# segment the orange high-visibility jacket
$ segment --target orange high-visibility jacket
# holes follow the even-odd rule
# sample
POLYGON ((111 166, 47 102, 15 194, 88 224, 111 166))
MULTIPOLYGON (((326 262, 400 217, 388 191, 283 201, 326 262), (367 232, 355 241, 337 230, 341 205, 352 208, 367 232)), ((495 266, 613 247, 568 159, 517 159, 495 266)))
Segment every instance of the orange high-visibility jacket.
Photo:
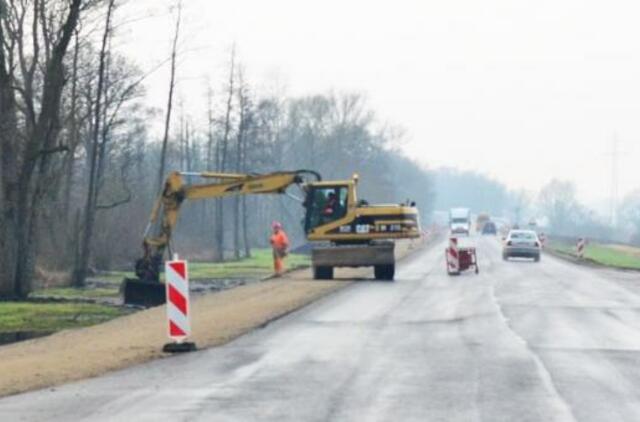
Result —
POLYGON ((287 236, 284 230, 279 230, 278 232, 271 235, 270 241, 272 245, 276 250, 280 252, 284 252, 289 246, 289 241, 287 236))

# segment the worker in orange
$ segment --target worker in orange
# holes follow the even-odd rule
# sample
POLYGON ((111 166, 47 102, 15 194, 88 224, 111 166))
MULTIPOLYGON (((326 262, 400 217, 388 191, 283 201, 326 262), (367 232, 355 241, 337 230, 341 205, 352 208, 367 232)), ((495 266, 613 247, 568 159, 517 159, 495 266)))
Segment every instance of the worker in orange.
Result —
POLYGON ((287 236, 280 222, 274 221, 272 224, 272 231, 273 233, 270 238, 270 242, 273 250, 274 268, 276 276, 281 276, 284 271, 284 259, 288 253, 289 241, 287 236))

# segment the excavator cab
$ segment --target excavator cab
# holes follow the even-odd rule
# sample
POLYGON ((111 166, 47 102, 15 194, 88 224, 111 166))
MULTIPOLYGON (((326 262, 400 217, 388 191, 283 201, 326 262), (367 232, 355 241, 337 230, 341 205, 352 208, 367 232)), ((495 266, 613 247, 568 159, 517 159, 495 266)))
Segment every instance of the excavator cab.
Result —
POLYGON ((333 183, 315 183, 307 186, 307 196, 304 205, 306 208, 305 225, 304 223, 305 233, 309 233, 318 227, 332 223, 344 218, 348 213, 350 195, 349 193, 350 189, 349 185, 344 183, 339 184, 333 183))
POLYGON ((311 241, 329 242, 336 245, 355 244, 370 244, 381 240, 415 238, 420 236, 418 211, 414 203, 402 204, 382 204, 370 205, 367 201, 359 200, 357 194, 357 189, 359 177, 356 173, 351 179, 338 181, 319 181, 305 184, 306 197, 304 204, 306 211, 304 226, 307 239, 311 241))

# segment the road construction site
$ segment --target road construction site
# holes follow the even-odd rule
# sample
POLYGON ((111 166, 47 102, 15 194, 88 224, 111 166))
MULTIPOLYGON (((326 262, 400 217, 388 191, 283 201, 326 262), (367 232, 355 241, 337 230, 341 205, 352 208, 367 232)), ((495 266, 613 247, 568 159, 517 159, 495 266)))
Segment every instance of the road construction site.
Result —
MULTIPOLYGON (((62 331, 53 335, 0 348, 0 396, 52 386, 71 381, 100 375, 106 372, 166 356, 162 351, 162 344, 166 342, 166 320, 164 307, 160 306, 115 319, 100 325, 79 329, 62 331)), ((337 280, 320 282, 312 280, 310 269, 293 271, 280 278, 236 287, 225 291, 198 296, 194 301, 192 312, 193 339, 201 349, 223 344, 255 328, 260 327, 309 303, 348 285, 352 279, 370 276, 366 270, 346 269, 337 274, 337 280)), ((423 243, 406 241, 398 243, 398 257, 404 257, 423 243)))
MULTIPOLYGON (((152 420, 276 420, 298 420, 535 421, 640 421, 640 286, 635 273, 579 266, 545 254, 540 263, 523 260, 502 261, 500 241, 493 237, 476 237, 480 273, 468 272, 448 277, 444 259, 445 239, 417 251, 398 263, 396 282, 374 281, 368 271, 337 273, 337 281, 312 281, 309 271, 276 280, 204 297, 195 302, 194 337, 202 345, 226 344, 197 352, 138 365, 86 380, 0 399, 1 420, 152 420), (293 311, 313 299, 316 303, 293 311), (205 329, 204 321, 216 321, 205 329)), ((19 385, 24 376, 15 376, 5 383, 6 365, 19 369, 17 355, 41 355, 23 368, 42 363, 32 380, 47 376, 53 369, 42 352, 56 344, 71 344, 90 361, 94 350, 112 348, 95 361, 114 359, 127 360, 91 373, 85 368, 85 377, 160 356, 158 345, 164 342, 160 307, 86 330, 111 333, 108 343, 81 344, 83 329, 4 348, 0 357, 4 394, 20 391, 6 386, 19 385), (134 342, 132 338, 146 339, 146 345, 156 342, 155 350, 134 342), (136 330, 133 323, 145 321, 148 330, 136 330)), ((56 363, 65 364, 71 375, 85 364, 62 352, 56 363)), ((72 375, 57 382, 80 378, 72 375)))

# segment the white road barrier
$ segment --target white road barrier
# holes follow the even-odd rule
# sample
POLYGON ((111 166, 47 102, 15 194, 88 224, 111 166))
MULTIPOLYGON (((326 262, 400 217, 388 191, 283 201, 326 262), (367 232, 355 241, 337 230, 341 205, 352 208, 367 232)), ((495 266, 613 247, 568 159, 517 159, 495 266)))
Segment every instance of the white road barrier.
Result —
POLYGON ((542 249, 544 249, 546 244, 546 237, 545 233, 540 233, 538 237, 539 237, 540 245, 542 249))
POLYGON ((449 241, 449 245, 446 252, 447 270, 450 273, 456 273, 460 271, 459 264, 458 239, 454 237, 450 237, 449 241))
POLYGON ((576 252, 579 259, 583 259, 584 257, 586 243, 587 243, 585 238, 579 238, 576 247, 576 252))
POLYGON ((169 352, 179 352, 195 350, 195 343, 185 342, 185 339, 191 334, 190 313, 189 288, 188 269, 187 261, 177 259, 177 256, 174 260, 165 262, 165 267, 166 303, 168 336, 174 342, 166 344, 163 350, 169 352))

